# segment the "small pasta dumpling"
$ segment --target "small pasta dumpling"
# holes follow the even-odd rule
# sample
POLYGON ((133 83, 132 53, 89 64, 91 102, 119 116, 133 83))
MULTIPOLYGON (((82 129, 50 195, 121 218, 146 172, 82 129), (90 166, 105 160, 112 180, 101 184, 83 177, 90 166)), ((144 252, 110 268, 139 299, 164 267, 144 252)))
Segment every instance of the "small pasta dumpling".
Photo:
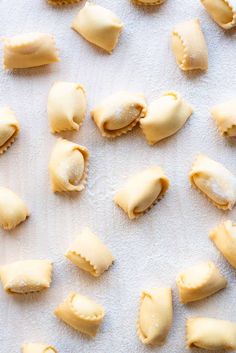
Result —
POLYGON ((215 265, 212 261, 206 261, 194 266, 193 266, 186 270, 178 276, 176 281, 178 287, 180 302, 184 304, 202 299, 214 294, 227 286, 227 281, 221 274, 215 265))
POLYGON ((52 262, 48 260, 27 260, 23 261, 19 261, 0 267, 0 277, 4 290, 10 293, 24 294, 41 291, 50 287, 52 274, 52 262))
POLYGON ((86 271, 95 277, 98 277, 112 265, 114 259, 110 251, 95 234, 92 233, 90 229, 86 227, 77 237, 74 242, 70 247, 65 256, 77 266, 83 270, 86 271))
POLYGON ((236 98, 230 100, 223 103, 218 104, 211 109, 211 113, 214 120, 221 134, 228 137, 235 137, 236 135, 236 98))
POLYGON ((47 109, 49 122, 52 133, 63 131, 70 130, 79 130, 80 127, 84 120, 86 112, 86 98, 84 88, 79 84, 71 82, 55 82, 52 87, 49 93, 48 100, 47 109))
POLYGON ((49 163, 49 170, 51 181, 51 187, 54 192, 62 192, 79 191, 83 190, 85 186, 87 181, 88 171, 88 164, 89 154, 88 150, 84 147, 76 144, 65 139, 58 139, 58 140, 52 152, 51 157, 49 163))
POLYGON ((104 309, 101 305, 90 299, 77 293, 72 292, 68 296, 65 301, 56 308, 54 312, 57 317, 76 330, 86 334, 90 336, 95 336, 102 321, 104 317, 105 313, 104 309))
POLYGON ((121 32, 123 27, 123 24, 119 18, 111 11, 105 8, 87 1, 84 7, 80 10, 78 14, 75 18, 72 24, 72 28, 76 31, 89 42, 101 48, 110 53, 111 53, 116 46, 121 32))
POLYGON ((159 98, 152 101, 148 108, 146 116, 140 120, 140 125, 149 144, 153 145, 154 144, 174 134, 181 129, 187 120, 191 115, 193 111, 191 106, 186 102, 182 98, 179 93, 170 91, 165 93, 159 98))
POLYGON ((172 322, 173 311, 172 304, 172 293, 171 288, 153 288, 153 289, 145 291, 141 294, 141 302, 139 312, 137 327, 137 332, 138 336, 142 343, 146 344, 155 345, 163 345, 169 332, 172 322))
POLYGON ((27 207, 23 201, 12 191, 9 189, 4 187, 0 187, 0 226, 6 230, 10 230, 14 228, 22 222, 26 220, 26 219, 29 215, 29 211, 27 207))
POLYGON ((2 154, 11 146, 14 141, 20 130, 20 126, 19 123, 16 118, 15 114, 10 108, 6 107, 2 107, 1 109, 0 107, 0 154, 2 154))
POLYGON ((176 25, 172 33, 172 46, 173 52, 176 58, 177 63, 181 69, 185 71, 197 69, 206 70, 208 67, 208 51, 204 36, 198 19, 194 19, 189 21, 183 22, 176 25))
POLYGON ((232 220, 228 220, 221 224, 220 224, 214 229, 210 232, 209 236, 211 240, 212 240, 214 244, 223 255, 226 259, 231 265, 233 267, 236 269, 236 223, 231 221, 232 220))
POLYGON ((201 317, 194 318, 188 318, 186 325, 186 330, 187 346, 190 348, 200 348, 210 350, 227 350, 231 351, 236 349, 236 324, 232 322, 228 321, 211 318, 201 317))
POLYGON ((55 40, 53 36, 45 33, 32 32, 18 35, 10 38, 4 38, 4 62, 3 64, 5 69, 10 69, 25 68, 36 67, 57 62, 60 60, 58 55, 58 51, 55 44, 55 40))
POLYGON ((37 343, 27 343, 22 345, 22 353, 57 353, 57 350, 53 346, 45 344, 37 343))
POLYGON ((218 25, 227 30, 233 28, 236 24, 236 5, 235 0, 201 0, 201 2, 211 17, 218 25))
POLYGON ((220 163, 213 160, 202 154, 200 154, 196 159, 193 165, 189 176, 191 184, 198 190, 204 194, 214 205, 220 209, 225 210, 231 209, 234 207, 236 200, 236 179, 234 175, 220 163))
POLYGON ((169 187, 169 181, 160 167, 155 166, 144 170, 130 177, 124 186, 121 190, 117 192, 114 198, 114 202, 125 211, 130 219, 133 219, 145 213, 162 198, 169 187))
POLYGON ((133 2, 139 5, 159 5, 165 2, 167 0, 133 0, 133 2))
POLYGON ((102 136, 110 138, 114 138, 131 131, 141 118, 145 116, 146 112, 146 103, 143 95, 139 93, 134 93, 125 91, 121 91, 110 96, 104 100, 96 107, 95 107, 91 113, 91 115, 102 134, 102 136))

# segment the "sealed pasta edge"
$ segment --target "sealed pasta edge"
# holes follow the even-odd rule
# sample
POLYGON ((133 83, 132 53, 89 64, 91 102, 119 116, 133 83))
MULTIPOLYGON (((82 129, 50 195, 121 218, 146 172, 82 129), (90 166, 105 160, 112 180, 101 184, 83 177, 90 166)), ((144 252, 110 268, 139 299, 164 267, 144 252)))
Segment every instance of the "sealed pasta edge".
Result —
POLYGON ((18 136, 20 131, 20 129, 18 129, 8 141, 1 147, 0 148, 0 155, 4 154, 12 145, 14 143, 18 136))
POLYGON ((75 266, 88 273, 95 277, 99 277, 102 273, 100 273, 97 269, 97 268, 94 263, 91 262, 86 256, 82 256, 82 254, 74 250, 68 249, 64 255, 67 259, 71 261, 75 266), (91 266, 93 270, 92 272, 82 269, 77 265, 76 265, 74 261, 71 260, 70 255, 71 254, 75 255, 79 257, 91 266))
POLYGON ((139 296, 138 309, 138 316, 136 322, 136 332, 138 337, 143 344, 148 344, 148 342, 147 338, 145 338, 141 331, 140 324, 140 314, 142 302, 144 295, 145 291, 142 291, 140 297, 139 296))
MULTIPOLYGON (((60 312, 62 306, 67 306, 67 310, 69 309, 71 312, 79 318, 82 319, 92 322, 97 322, 98 324, 101 322, 105 315, 105 311, 104 307, 96 302, 100 307, 101 311, 101 314, 92 316, 81 314, 76 310, 75 309, 73 305, 73 299, 80 293, 77 293, 73 291, 71 291, 67 296, 64 301, 61 302, 54 310, 54 315, 63 321, 64 321, 59 313, 59 310, 60 312)), ((95 302, 94 300, 89 297, 86 296, 87 299, 93 302, 95 302)), ((73 327, 77 330, 75 327, 69 324, 69 325, 73 327)))
POLYGON ((139 0, 132 0, 130 1, 134 3, 134 4, 146 6, 155 6, 163 4, 166 0, 145 0, 147 1, 139 0))
POLYGON ((98 128, 102 136, 111 139, 113 139, 122 135, 126 135, 129 132, 139 123, 140 119, 144 117, 145 116, 147 111, 147 107, 145 106, 144 108, 143 106, 139 116, 134 120, 127 126, 118 130, 111 130, 111 133, 107 132, 106 131, 103 127, 104 126, 99 126, 96 122, 94 116, 95 114, 93 109, 90 114, 95 124, 98 128))
MULTIPOLYGON (((205 157, 210 158, 205 155, 206 154, 200 153, 198 153, 193 162, 189 174, 189 180, 192 187, 201 195, 202 195, 211 203, 216 207, 221 210, 225 211, 230 210, 232 210, 233 206, 233 205, 229 203, 226 206, 217 204, 215 201, 210 198, 202 191, 196 186, 193 179, 193 175, 195 174, 194 170, 194 166, 195 166, 199 157, 205 157)), ((223 164, 222 166, 227 169, 223 164)), ((222 163, 218 162, 216 162, 220 164, 222 163)))
POLYGON ((47 0, 48 3, 53 6, 58 6, 69 5, 78 3, 82 0, 47 0))
POLYGON ((189 69, 184 65, 186 65, 187 53, 187 46, 183 38, 179 32, 176 28, 174 28, 171 33, 171 38, 172 40, 175 35, 179 38, 183 47, 183 57, 181 63, 178 62, 175 52, 173 48, 173 44, 172 43, 172 48, 175 58, 177 65, 184 71, 188 71, 189 69))
POLYGON ((50 156, 48 169, 49 171, 51 188, 54 193, 60 192, 61 193, 68 194, 68 192, 79 192, 85 189, 85 187, 87 184, 90 162, 89 163, 90 154, 89 150, 84 146, 78 144, 74 142, 68 140, 61 137, 60 136, 57 140, 56 144, 55 144, 52 153, 51 151, 51 156, 56 147, 59 142, 61 142, 65 141, 71 143, 71 146, 72 150, 79 150, 79 152, 83 155, 84 161, 84 171, 83 176, 78 185, 72 187, 70 183, 68 182, 67 188, 60 186, 55 185, 55 182, 53 182, 52 174, 53 170, 51 166, 51 158, 50 156))
MULTIPOLYGON (((122 206, 118 203, 117 198, 117 194, 118 196, 120 192, 122 192, 125 185, 119 190, 117 191, 113 197, 113 202, 127 214, 130 220, 136 219, 142 216, 148 212, 159 202, 163 199, 170 186, 170 181, 168 177, 165 174, 164 170, 160 167, 159 166, 157 167, 159 170, 160 176, 159 178, 162 183, 163 188, 162 189, 160 193, 151 205, 146 209, 142 212, 135 214, 134 212, 130 212, 129 207, 126 212, 122 206)), ((128 177, 128 179, 127 182, 129 179, 128 177)))
POLYGON ((233 7, 231 3, 227 0, 222 0, 229 8, 231 11, 232 15, 232 19, 231 21, 224 24, 219 21, 216 21, 216 20, 213 16, 211 12, 209 11, 205 5, 205 0, 200 0, 202 4, 206 10, 209 15, 216 24, 225 30, 229 30, 236 26, 236 8, 233 7))
MULTIPOLYGON (((62 82, 64 81, 55 81, 53 85, 51 87, 49 91, 48 97, 47 108, 48 122, 51 134, 55 134, 66 131, 79 131, 85 120, 86 116, 86 110, 80 122, 79 123, 75 122, 74 123, 73 116, 70 120, 70 127, 60 128, 54 128, 51 123, 49 116, 49 110, 48 112, 49 106, 49 99, 50 93, 54 86, 55 85, 58 83, 62 82)), ((75 83, 76 87, 76 89, 80 89, 82 92, 83 93, 86 105, 86 109, 87 107, 87 100, 86 91, 83 85, 79 83, 75 83)))

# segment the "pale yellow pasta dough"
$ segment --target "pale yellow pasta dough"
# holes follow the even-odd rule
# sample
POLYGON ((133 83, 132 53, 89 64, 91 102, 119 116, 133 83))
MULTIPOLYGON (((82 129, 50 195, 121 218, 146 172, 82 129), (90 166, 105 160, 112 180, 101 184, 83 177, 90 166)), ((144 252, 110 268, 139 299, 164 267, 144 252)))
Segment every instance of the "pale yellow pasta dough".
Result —
POLYGON ((52 265, 51 261, 47 260, 27 260, 25 261, 20 261, 16 262, 0 267, 0 276, 1 280, 4 290, 10 293, 14 293, 23 294, 40 291, 50 287, 51 280, 52 274, 52 265))
POLYGON ((84 189, 87 180, 88 170, 88 164, 89 154, 88 150, 84 147, 64 139, 58 139, 58 140, 52 152, 51 157, 49 163, 49 170, 51 181, 51 187, 54 192, 80 191, 84 189))
POLYGON ((180 302, 184 304, 190 302, 196 301, 207 297, 219 291, 227 286, 227 280, 221 275, 219 271, 215 265, 212 261, 206 261, 194 266, 193 266, 186 270, 177 277, 177 283, 179 294, 180 302))
POLYGON ((110 251, 95 234, 92 233, 90 229, 86 227, 77 237, 74 242, 70 247, 65 256, 80 268, 88 272, 95 277, 98 277, 111 266, 114 259, 110 251))
POLYGON ((45 33, 32 32, 18 35, 10 38, 4 38, 4 68, 7 69, 24 68, 35 67, 52 63, 59 61, 58 52, 55 45, 55 40, 53 36, 45 33))
POLYGON ((108 52, 111 53, 117 44, 120 33, 123 27, 121 20, 111 11, 98 5, 91 3, 87 1, 85 5, 79 12, 72 24, 72 28, 88 41, 94 44, 108 52))
POLYGON ((59 6, 71 4, 77 3, 81 1, 82 0, 47 0, 49 4, 55 6, 59 6))
POLYGON ((53 346, 45 344, 37 343, 27 343, 22 345, 22 353, 57 353, 57 351, 53 346))
POLYGON ((91 115, 103 136, 111 138, 117 137, 130 131, 146 113, 146 103, 143 95, 139 93, 128 92, 126 91, 121 91, 110 96, 104 100, 96 107, 95 107, 91 113, 91 115))
POLYGON ((144 291, 141 296, 141 302, 139 312, 138 322, 137 327, 137 331, 139 339, 145 344, 155 345, 159 345, 159 346, 164 344, 172 323, 173 310, 172 307, 172 297, 171 288, 155 288, 150 290, 144 291))
POLYGON ((236 223, 235 223, 230 220, 228 220, 223 223, 218 225, 215 229, 210 232, 209 236, 210 238, 218 249, 232 266, 236 269, 236 223))
POLYGON ((20 130, 20 126, 19 123, 16 118, 15 114, 10 108, 6 107, 2 107, 1 109, 0 107, 0 154, 4 153, 12 144, 14 141, 20 130))
POLYGON ((225 29, 230 29, 236 25, 236 4, 235 0, 201 0, 201 2, 204 6, 207 11, 214 21, 220 26, 225 29))
POLYGON ((172 46, 175 57, 178 64, 183 71, 197 69, 206 70, 208 67, 208 52, 207 47, 204 36, 201 29, 200 24, 198 19, 194 19, 189 21, 183 22, 176 25, 172 33, 172 46))
POLYGON ((236 179, 232 173, 221 164, 211 159, 204 155, 200 154, 196 159, 194 163, 190 172, 190 181, 192 185, 200 191, 217 207, 224 210, 231 209, 234 207, 236 200, 236 179))
POLYGON ((159 5, 165 2, 167 0, 133 0, 133 2, 141 5, 159 5))
POLYGON ((54 312, 56 316, 70 326, 77 330, 90 336, 95 336, 100 325, 104 317, 105 313, 103 307, 92 300, 88 298, 77 293, 73 293, 75 292, 69 294, 65 301, 58 306, 54 312))
POLYGON ((188 319, 186 325, 186 330, 187 346, 191 348, 195 347, 210 350, 236 350, 236 324, 232 322, 223 320, 214 319, 214 318, 197 317, 188 319))
POLYGON ((218 128, 222 135, 230 137, 235 137, 236 135, 236 98, 230 100, 223 103, 218 104, 211 109, 211 113, 216 124, 218 128))
POLYGON ((183 126, 192 113, 192 107, 186 102, 182 98, 179 93, 170 91, 165 93, 159 98, 152 101, 147 110, 147 114, 144 118, 140 119, 140 125, 149 144, 154 144, 161 140, 174 134, 183 127, 183 126))
POLYGON ((29 216, 29 212, 27 207, 23 201, 12 191, 9 189, 4 187, 0 187, 0 226, 5 229, 10 230, 16 227, 17 225, 26 220, 27 217, 29 216))
POLYGON ((117 192, 114 198, 114 202, 125 211, 130 219, 133 219, 143 214, 151 208, 165 193, 169 187, 169 181, 160 167, 156 166, 144 170, 130 177, 124 186, 121 190, 117 192))
POLYGON ((86 109, 86 98, 84 88, 79 84, 71 82, 56 82, 52 87, 49 93, 47 106, 48 116, 50 127, 52 132, 58 132, 68 130, 78 130, 82 123, 85 117, 86 109))

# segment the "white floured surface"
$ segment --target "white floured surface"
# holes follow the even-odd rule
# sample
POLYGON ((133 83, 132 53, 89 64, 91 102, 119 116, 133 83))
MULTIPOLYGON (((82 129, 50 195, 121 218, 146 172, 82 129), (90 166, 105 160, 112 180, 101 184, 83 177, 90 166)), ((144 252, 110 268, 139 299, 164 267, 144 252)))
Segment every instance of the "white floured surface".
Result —
POLYGON ((140 291, 155 286, 172 286, 174 290, 174 319, 173 326, 165 346, 155 350, 162 353, 185 353, 184 330, 185 318, 194 315, 236 320, 235 295, 235 272, 221 256, 208 239, 208 231, 218 223, 230 217, 235 220, 236 209, 227 214, 217 209, 189 185, 188 172, 197 153, 202 152, 221 162, 236 175, 235 152, 236 146, 219 136, 208 111, 212 105, 233 97, 236 85, 235 64, 235 52, 236 32, 226 33, 212 22, 198 0, 168 0, 160 8, 145 10, 134 6, 127 0, 97 0, 97 3, 113 10, 124 21, 125 29, 113 54, 109 56, 91 45, 68 27, 81 5, 56 9, 47 5, 45 0, 0 0, 0 36, 10 36, 23 32, 40 31, 55 34, 61 57, 60 63, 46 67, 20 71, 13 73, 0 72, 0 105, 9 105, 16 113, 22 128, 21 134, 14 144, 0 159, 0 184, 10 188, 26 201, 31 211, 31 218, 11 233, 0 230, 0 264, 19 260, 48 258, 54 261, 54 274, 52 287, 43 293, 26 296, 9 296, 0 289, 0 352, 16 353, 23 342, 47 342, 56 346, 61 353, 137 353, 150 352, 149 348, 143 346, 136 337, 135 325, 140 291), (180 132, 153 147, 148 146, 139 127, 130 133, 113 141, 103 138, 88 114, 80 132, 60 135, 86 146, 91 151, 91 159, 88 186, 78 197, 67 197, 53 194, 50 189, 47 168, 50 152, 57 138, 49 132, 46 111, 47 96, 52 83, 57 80, 77 81, 85 86, 90 109, 102 99, 119 90, 131 90, 144 92, 149 102, 166 90, 178 90, 195 108, 195 112, 180 132), (162 166, 171 180, 171 187, 166 197, 145 216, 135 221, 130 221, 124 213, 113 204, 112 200, 115 190, 123 184, 127 176, 153 164, 162 166), (204 74, 185 74, 178 69, 171 52, 169 34, 175 23, 195 17, 200 18, 209 49, 209 71, 204 74), (213 260, 229 280, 229 287, 212 297, 185 307, 178 303, 175 282, 176 275, 187 267, 208 259, 213 260), (52 313, 56 305, 64 299, 71 290, 78 291, 104 305, 107 314, 100 332, 94 340, 87 339, 57 320, 52 313), (99 278, 94 278, 79 270, 62 256, 69 244, 83 226, 89 226, 109 247, 116 258, 116 264, 99 278))

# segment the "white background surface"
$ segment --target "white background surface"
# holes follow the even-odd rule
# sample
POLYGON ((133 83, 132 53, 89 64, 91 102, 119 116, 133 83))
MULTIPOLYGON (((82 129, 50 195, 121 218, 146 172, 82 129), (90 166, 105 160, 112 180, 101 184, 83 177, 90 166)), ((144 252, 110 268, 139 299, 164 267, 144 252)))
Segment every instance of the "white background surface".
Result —
POLYGON ((52 287, 43 293, 24 296, 10 296, 0 290, 0 353, 15 353, 20 351, 20 346, 23 342, 40 341, 55 345, 60 353, 141 353, 155 351, 163 353, 185 353, 185 318, 196 315, 208 316, 236 321, 235 289, 235 272, 225 261, 208 239, 208 231, 218 223, 228 218, 234 219, 235 210, 227 214, 215 208, 202 196, 190 188, 188 174, 193 160, 200 151, 221 162, 236 175, 235 152, 236 146, 222 138, 218 133, 209 113, 209 108, 216 103, 232 97, 235 90, 235 47, 236 35, 234 31, 226 33, 213 22, 197 0, 167 0, 163 6, 146 10, 133 5, 127 0, 97 0, 98 4, 111 9, 123 20, 125 26, 118 45, 111 56, 92 46, 70 29, 70 24, 82 4, 64 8, 52 8, 43 0, 0 0, 0 36, 11 36, 21 32, 40 31, 55 34, 62 62, 50 66, 8 73, 0 70, 0 105, 9 105, 16 113, 22 128, 19 137, 12 147, 0 158, 0 184, 17 192, 27 203, 31 211, 31 217, 13 232, 0 231, 0 264, 19 260, 49 258, 54 261, 54 273, 52 287), (50 152, 57 138, 49 132, 46 110, 47 96, 52 83, 57 80, 77 81, 85 86, 88 99, 88 113, 81 131, 62 135, 85 146, 92 152, 88 185, 84 192, 76 197, 54 195, 50 189, 47 167, 50 152), (195 108, 195 113, 179 133, 152 147, 148 146, 141 131, 138 127, 128 134, 113 141, 103 138, 89 116, 90 109, 103 98, 121 89, 140 91, 146 95, 148 102, 166 90, 178 90, 195 108), (171 181, 171 187, 165 198, 142 218, 132 222, 112 201, 114 193, 129 175, 153 164, 162 165, 171 181), (174 290, 174 322, 166 344, 163 348, 151 349, 142 345, 137 338, 135 326, 140 292, 144 289, 156 286, 171 286, 174 290), (180 71, 175 62, 170 47, 170 32, 175 23, 196 17, 200 18, 209 49, 209 69, 207 73, 186 74, 180 71), (200 261, 209 259, 214 260, 229 281, 228 288, 205 300, 186 306, 179 305, 175 285, 175 276, 182 270, 200 261), (63 255, 69 244, 84 225, 91 227, 110 248, 117 260, 114 266, 99 279, 92 278, 67 261, 63 255), (72 289, 93 298, 105 306, 107 314, 100 332, 94 340, 88 340, 55 318, 52 312, 72 289))

